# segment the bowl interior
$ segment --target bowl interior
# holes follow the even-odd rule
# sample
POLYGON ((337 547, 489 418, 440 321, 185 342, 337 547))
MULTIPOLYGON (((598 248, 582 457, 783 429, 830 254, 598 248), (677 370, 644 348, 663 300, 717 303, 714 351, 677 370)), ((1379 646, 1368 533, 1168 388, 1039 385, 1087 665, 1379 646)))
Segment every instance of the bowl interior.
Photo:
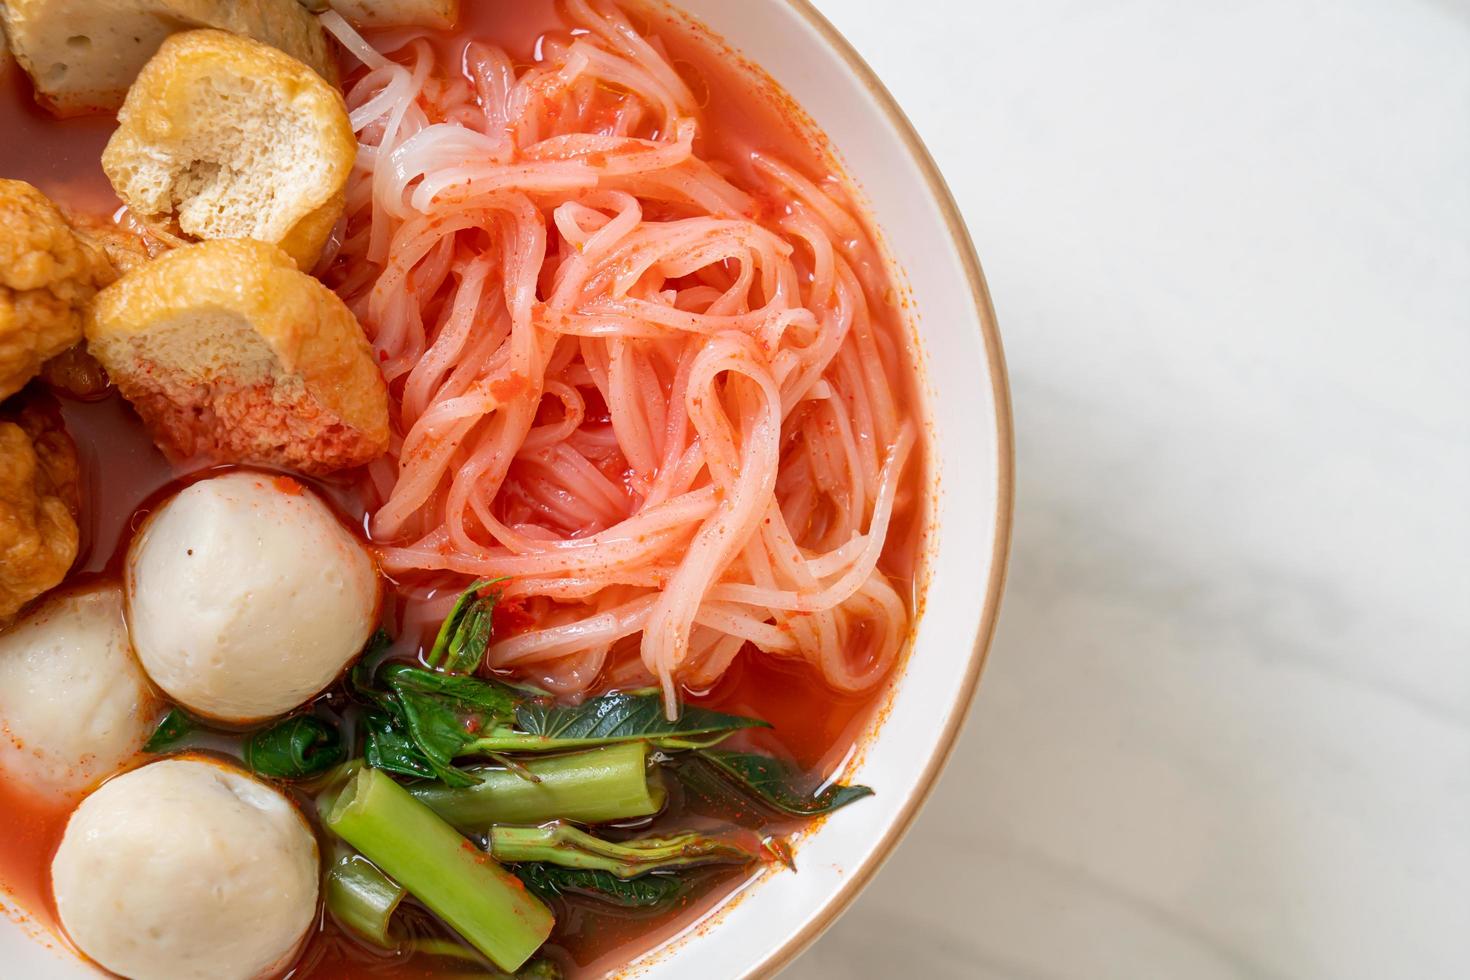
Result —
MULTIPOLYGON (((929 394, 935 502, 926 594, 915 643, 893 697, 872 737, 863 746, 851 777, 875 788, 877 796, 836 816, 802 842, 798 852, 800 873, 778 872, 759 880, 716 913, 719 928, 695 927, 634 967, 633 975, 664 980, 687 976, 736 977, 771 973, 819 934, 890 852, 935 780, 967 708, 993 624, 1003 571, 1010 516, 1010 432, 1003 371, 990 303, 961 222, 928 157, 880 85, 804 0, 682 0, 678 5, 775 78, 825 131, 855 183, 906 286, 929 394)), ((60 980, 96 975, 35 926, 0 920, 0 959, 7 975, 60 980)))
POLYGON ((782 85, 825 132, 864 202, 907 291, 929 398, 935 497, 926 591, 917 635, 893 697, 859 754, 851 779, 875 787, 877 796, 836 815, 800 844, 797 873, 776 872, 759 881, 717 913, 718 928, 697 927, 639 966, 635 975, 666 980, 688 976, 733 977, 771 974, 813 940, 877 870, 932 787, 968 707, 994 623, 1009 536, 1011 488, 1010 419, 1002 358, 989 298, 962 220, 926 152, 880 82, 806 0, 682 0, 677 4, 782 85))

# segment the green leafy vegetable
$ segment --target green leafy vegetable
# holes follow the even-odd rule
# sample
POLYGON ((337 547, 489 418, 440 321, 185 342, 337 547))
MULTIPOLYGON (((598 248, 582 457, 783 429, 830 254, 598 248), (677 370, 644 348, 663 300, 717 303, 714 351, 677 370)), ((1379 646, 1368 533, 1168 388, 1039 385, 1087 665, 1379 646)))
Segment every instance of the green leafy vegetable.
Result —
POLYGON ((487 721, 508 722, 514 717, 517 706, 528 696, 507 685, 471 677, 446 675, 399 663, 384 666, 380 672, 382 679, 393 692, 401 695, 407 693, 429 695, 455 702, 461 710, 473 710, 487 721))
POLYGON ((467 677, 443 675, 402 664, 391 664, 379 672, 391 695, 381 702, 395 724, 411 741, 416 757, 405 750, 400 752, 401 760, 417 769, 427 768, 430 775, 453 787, 473 786, 477 779, 452 764, 455 757, 465 754, 481 733, 509 722, 514 714, 517 697, 508 687, 467 677))
POLYGON ((363 717, 363 727, 365 732, 364 759, 369 766, 404 776, 427 779, 436 778, 436 771, 418 747, 406 725, 393 714, 385 710, 371 709, 363 717))
POLYGON ((240 758, 251 771, 268 778, 301 779, 319 775, 346 759, 347 748, 339 730, 327 721, 311 715, 297 715, 247 735, 213 729, 195 719, 182 709, 175 707, 169 711, 143 748, 146 752, 158 754, 200 742, 240 758))
POLYGON ((198 727, 197 723, 182 709, 175 707, 166 714, 155 731, 145 744, 143 750, 148 753, 157 754, 163 753, 180 746, 198 727))
POLYGON ((764 851, 760 839, 752 833, 714 835, 686 832, 664 837, 648 837, 619 843, 604 840, 560 820, 538 827, 493 826, 490 835, 490 853, 496 860, 508 863, 538 862, 579 869, 607 871, 621 878, 631 878, 645 873, 716 863, 746 864, 761 859, 764 851))
POLYGON ((426 660, 429 666, 454 674, 472 674, 479 668, 492 635, 493 612, 500 597, 499 590, 487 594, 485 589, 505 579, 477 581, 460 595, 441 627, 426 660))
POLYGON ((523 699, 515 710, 515 731, 495 730, 474 741, 467 750, 477 753, 512 751, 552 751, 644 739, 661 748, 672 750, 696 748, 717 742, 738 730, 771 726, 762 720, 720 713, 697 707, 686 707, 677 720, 667 719, 662 701, 656 691, 614 692, 571 706, 559 705, 548 699, 523 699))
POLYGON ((682 783, 695 796, 717 803, 734 790, 776 812, 799 817, 810 817, 827 814, 874 793, 869 787, 831 783, 815 793, 804 774, 781 760, 761 754, 706 750, 677 757, 673 766, 682 783))
POLYGON ((475 779, 453 762, 468 756, 494 757, 507 752, 550 752, 645 740, 660 748, 675 750, 708 746, 744 728, 768 727, 767 722, 690 707, 675 721, 668 720, 656 691, 619 692, 594 698, 576 706, 559 706, 548 696, 493 680, 430 671, 403 663, 389 663, 374 671, 359 669, 352 677, 357 695, 378 709, 368 717, 368 764, 403 775, 436 778, 453 787, 473 786, 475 779))
POLYGON ((347 755, 347 748, 338 728, 313 715, 299 715, 284 720, 251 735, 244 744, 244 763, 256 774, 279 779, 302 779, 321 774, 344 761, 347 755))
POLYGON ((473 786, 477 780, 452 764, 483 731, 511 722, 519 695, 511 687, 466 676, 447 675, 401 663, 389 663, 375 669, 364 663, 354 670, 351 681, 355 694, 371 706, 364 719, 366 735, 365 756, 369 765, 405 776, 438 779, 455 788, 473 786))
POLYGON ((629 879, 620 878, 607 871, 567 868, 544 863, 533 862, 516 865, 513 870, 531 892, 547 902, 564 895, 578 895, 623 908, 656 909, 670 906, 689 890, 692 883, 687 877, 662 873, 652 873, 629 879))

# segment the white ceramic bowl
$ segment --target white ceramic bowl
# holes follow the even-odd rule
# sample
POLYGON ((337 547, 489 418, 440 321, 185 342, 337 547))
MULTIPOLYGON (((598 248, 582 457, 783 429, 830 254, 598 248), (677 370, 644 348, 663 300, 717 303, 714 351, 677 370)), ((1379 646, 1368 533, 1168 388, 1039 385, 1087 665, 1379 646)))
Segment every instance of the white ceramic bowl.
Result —
MULTIPOLYGON (((874 787, 878 795, 834 816, 798 846, 799 873, 775 872, 758 881, 707 920, 633 966, 627 975, 654 980, 771 976, 815 939, 851 901, 892 851, 932 788, 950 753, 972 697, 995 623, 1009 542, 1012 484, 1011 427, 1004 367, 996 325, 981 270, 959 213, 933 162, 891 96, 841 36, 804 0, 676 0, 678 5, 775 78, 829 135, 907 282, 923 349, 923 365, 930 392, 938 491, 928 587, 916 640, 888 709, 848 778, 874 787)), ((72 980, 96 975, 35 928, 0 921, 0 974, 37 980, 72 980)))

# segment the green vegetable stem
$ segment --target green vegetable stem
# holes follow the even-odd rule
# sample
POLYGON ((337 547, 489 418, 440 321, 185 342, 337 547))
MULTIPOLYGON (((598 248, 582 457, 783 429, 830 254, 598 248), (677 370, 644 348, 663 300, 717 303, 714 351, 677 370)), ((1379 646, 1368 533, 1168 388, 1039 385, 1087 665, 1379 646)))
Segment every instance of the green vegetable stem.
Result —
POLYGON ((349 781, 323 816, 325 825, 402 886, 504 971, 515 972, 529 959, 548 937, 554 924, 552 913, 515 878, 381 770, 363 768, 349 781))
POLYGON ((664 837, 650 837, 619 843, 603 840, 563 822, 555 822, 538 827, 494 826, 490 835, 490 853, 497 860, 505 862, 542 862, 570 868, 607 871, 621 878, 632 878, 649 872, 716 863, 748 863, 761 859, 763 852, 759 838, 749 832, 736 835, 706 835, 690 832, 664 837))
POLYGON ((653 815, 662 809, 666 794, 658 769, 650 769, 648 743, 631 742, 527 761, 523 766, 530 778, 505 768, 475 768, 467 771, 478 783, 468 787, 455 788, 439 782, 421 782, 408 787, 410 792, 463 833, 482 833, 494 823, 535 824, 561 819, 583 823, 597 823, 653 815))
POLYGON ((350 855, 343 858, 328 871, 325 892, 327 908, 336 920, 348 929, 377 946, 388 949, 396 948, 397 943, 391 934, 391 919, 405 894, 404 888, 390 879, 360 855, 350 855))

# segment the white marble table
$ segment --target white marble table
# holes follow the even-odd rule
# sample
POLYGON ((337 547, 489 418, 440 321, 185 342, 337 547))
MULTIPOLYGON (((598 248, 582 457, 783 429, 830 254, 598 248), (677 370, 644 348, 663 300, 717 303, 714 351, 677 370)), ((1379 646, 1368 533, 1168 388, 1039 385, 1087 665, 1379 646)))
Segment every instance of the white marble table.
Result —
POLYGON ((1470 978, 1470 4, 1462 0, 903 0, 818 0, 885 79, 930 144, 965 210, 994 292, 1013 376, 1019 471, 1015 551, 1000 631, 968 731, 942 786, 895 858, 850 912, 784 978, 1470 978))

